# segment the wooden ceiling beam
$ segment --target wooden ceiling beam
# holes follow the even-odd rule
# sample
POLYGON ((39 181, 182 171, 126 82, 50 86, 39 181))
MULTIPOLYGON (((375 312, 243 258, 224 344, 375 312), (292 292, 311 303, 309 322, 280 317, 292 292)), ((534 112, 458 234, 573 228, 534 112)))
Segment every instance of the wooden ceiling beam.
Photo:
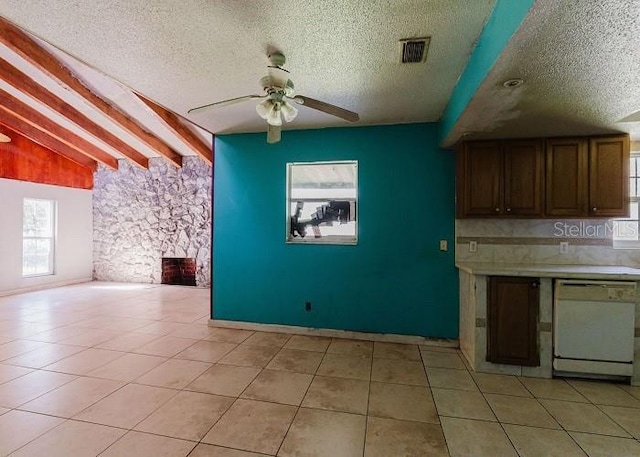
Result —
POLYGON ((97 171, 97 162, 85 155, 70 147, 64 143, 42 131, 18 117, 7 111, 0 109, 0 124, 8 129, 13 130, 32 141, 80 165, 87 167, 93 171, 97 171))
POLYGON ((182 156, 157 137, 148 131, 131 118, 83 84, 68 68, 21 29, 0 16, 0 42, 19 55, 40 70, 61 84, 74 91, 115 123, 146 144, 160 155, 165 157, 176 166, 182 166, 182 156))
POLYGON ((113 169, 118 169, 118 163, 116 158, 96 146, 92 143, 76 134, 64 128, 50 119, 46 116, 18 99, 4 90, 0 89, 0 110, 7 112, 53 137, 72 148, 96 161, 101 163, 113 169))
POLYGON ((23 93, 27 94, 77 125, 92 136, 110 146, 138 165, 144 168, 148 168, 148 158, 130 146, 115 135, 100 126, 91 120, 78 110, 53 93, 37 83, 28 76, 10 64, 0 57, 0 78, 10 85, 23 93))
POLYGON ((170 131, 177 136, 194 152, 205 160, 210 164, 213 162, 213 154, 212 149, 191 130, 181 122, 176 114, 168 110, 140 94, 133 92, 164 124, 170 131))

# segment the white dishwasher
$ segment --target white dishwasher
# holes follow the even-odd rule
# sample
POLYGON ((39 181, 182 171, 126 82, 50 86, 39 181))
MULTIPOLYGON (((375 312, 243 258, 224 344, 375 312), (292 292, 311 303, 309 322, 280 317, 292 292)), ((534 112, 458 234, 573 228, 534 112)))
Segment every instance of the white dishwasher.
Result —
POLYGON ((555 372, 560 373, 603 376, 631 376, 633 372, 635 313, 637 298, 637 286, 636 282, 611 281, 556 280, 554 310, 554 352, 553 367, 555 372))

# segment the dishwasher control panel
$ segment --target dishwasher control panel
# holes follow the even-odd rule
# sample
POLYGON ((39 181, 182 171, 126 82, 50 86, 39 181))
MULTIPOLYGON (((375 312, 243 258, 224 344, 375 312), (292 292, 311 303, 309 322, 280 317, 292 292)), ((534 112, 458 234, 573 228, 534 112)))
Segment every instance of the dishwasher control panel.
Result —
POLYGON ((594 281, 572 280, 561 280, 556 281, 555 300, 562 300, 592 301, 611 302, 636 303, 638 299, 637 292, 637 285, 635 282, 623 281, 594 281))
POLYGON ((636 292, 635 288, 631 289, 627 288, 612 287, 614 288, 607 288, 608 298, 609 300, 613 301, 628 302, 632 303, 636 301, 636 292))

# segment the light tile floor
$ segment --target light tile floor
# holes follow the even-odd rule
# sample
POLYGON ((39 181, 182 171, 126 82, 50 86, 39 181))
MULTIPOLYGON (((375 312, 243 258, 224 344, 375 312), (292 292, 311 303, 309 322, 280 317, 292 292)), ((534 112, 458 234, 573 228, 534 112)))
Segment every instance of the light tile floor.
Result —
POLYGON ((93 282, 86 284, 0 298, 0 456, 214 457, 315 456, 346 457, 513 456, 530 457, 563 456, 640 456, 640 388, 617 384, 579 380, 551 380, 470 373, 457 350, 437 347, 380 343, 208 327, 209 291, 195 288, 93 282))

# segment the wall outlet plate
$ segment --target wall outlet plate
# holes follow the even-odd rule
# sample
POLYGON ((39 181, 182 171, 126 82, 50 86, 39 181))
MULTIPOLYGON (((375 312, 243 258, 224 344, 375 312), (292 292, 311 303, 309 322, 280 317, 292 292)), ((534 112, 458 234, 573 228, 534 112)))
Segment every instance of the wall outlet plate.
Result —
POLYGON ((469 252, 477 252, 477 241, 470 241, 469 244, 469 252))
POLYGON ((447 251, 448 249, 448 245, 447 240, 440 240, 440 250, 443 251, 447 251))
POLYGON ((560 253, 563 254, 567 254, 569 249, 569 243, 565 241, 566 242, 560 242, 560 253))

